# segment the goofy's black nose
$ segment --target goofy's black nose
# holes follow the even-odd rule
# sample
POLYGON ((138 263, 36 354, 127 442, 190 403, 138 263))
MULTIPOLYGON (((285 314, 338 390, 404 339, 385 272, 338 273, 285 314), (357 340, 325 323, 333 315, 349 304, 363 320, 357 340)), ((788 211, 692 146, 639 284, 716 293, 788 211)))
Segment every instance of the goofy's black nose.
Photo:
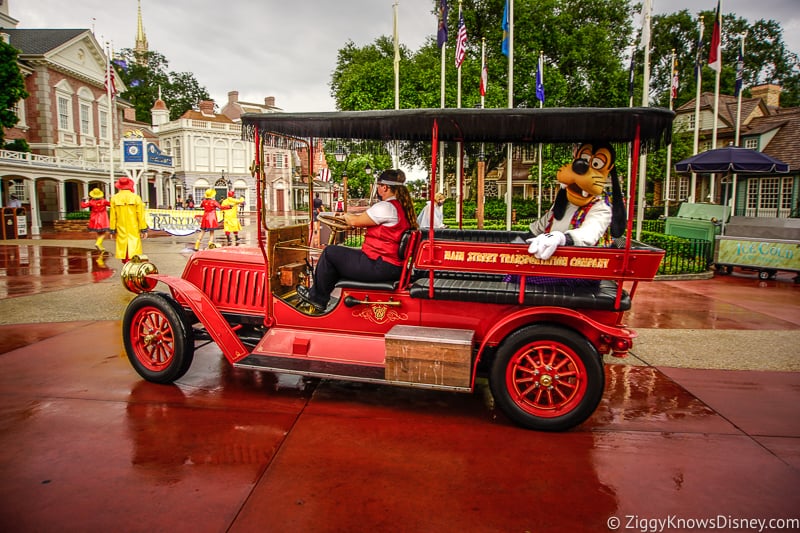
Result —
POLYGON ((576 174, 581 175, 585 174, 589 168, 589 164, 587 160, 582 158, 574 160, 572 165, 572 169, 576 174))

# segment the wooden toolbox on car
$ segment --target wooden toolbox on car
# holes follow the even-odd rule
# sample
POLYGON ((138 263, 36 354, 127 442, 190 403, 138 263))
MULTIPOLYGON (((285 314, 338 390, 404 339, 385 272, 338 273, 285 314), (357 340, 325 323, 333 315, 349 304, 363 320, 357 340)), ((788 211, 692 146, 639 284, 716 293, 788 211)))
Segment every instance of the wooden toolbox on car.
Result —
POLYGON ((385 336, 386 363, 385 370, 385 379, 392 382, 426 385, 447 386, 469 388, 471 381, 473 330, 396 325, 385 336))

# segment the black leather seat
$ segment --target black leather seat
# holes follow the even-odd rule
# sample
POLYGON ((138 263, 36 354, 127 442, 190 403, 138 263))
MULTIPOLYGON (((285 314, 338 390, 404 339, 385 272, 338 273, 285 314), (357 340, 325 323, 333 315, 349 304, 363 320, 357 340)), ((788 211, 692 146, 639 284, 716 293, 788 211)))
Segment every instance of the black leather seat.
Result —
MULTIPOLYGON (((614 307, 617 289, 616 281, 604 280, 593 285, 585 286, 572 286, 568 284, 530 284, 526 286, 523 305, 534 306, 554 306, 577 309, 586 309, 616 311, 625 311, 631 308, 631 300, 627 291, 623 291, 619 308, 614 307)), ((519 281, 505 282, 501 280, 480 280, 457 278, 434 278, 434 299, 517 305, 519 296, 519 281)), ((429 277, 422 277, 410 285, 410 295, 415 298, 429 299, 429 277)))
MULTIPOLYGON (((394 291, 399 287, 400 280, 372 282, 348 279, 340 279, 334 286, 340 288, 350 288, 368 290, 381 290, 394 291)), ((408 229, 401 236, 398 251, 398 257, 405 265, 407 264, 408 254, 413 251, 408 249, 412 241, 413 231, 408 229)))

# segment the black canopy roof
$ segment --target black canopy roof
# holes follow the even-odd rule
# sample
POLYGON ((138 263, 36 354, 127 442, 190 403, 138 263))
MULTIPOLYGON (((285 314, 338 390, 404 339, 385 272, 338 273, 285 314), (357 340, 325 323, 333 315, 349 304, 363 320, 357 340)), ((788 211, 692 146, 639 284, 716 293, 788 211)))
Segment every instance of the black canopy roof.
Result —
POLYGON ((565 143, 604 140, 610 142, 625 142, 633 140, 638 125, 643 143, 658 145, 669 141, 674 112, 660 108, 549 108, 537 109, 525 108, 461 109, 446 108, 442 109, 417 109, 335 112, 242 114, 243 137, 252 140, 256 128, 260 135, 272 134, 300 138, 367 139, 385 141, 431 141, 434 119, 438 121, 438 137, 440 141, 512 143, 565 143))

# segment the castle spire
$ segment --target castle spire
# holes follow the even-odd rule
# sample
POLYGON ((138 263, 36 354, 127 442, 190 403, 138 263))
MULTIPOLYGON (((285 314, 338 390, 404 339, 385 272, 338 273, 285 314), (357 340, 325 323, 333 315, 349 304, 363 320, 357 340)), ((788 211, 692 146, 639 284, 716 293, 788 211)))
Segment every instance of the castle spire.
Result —
POLYGON ((141 4, 141 0, 138 0, 138 7, 137 30, 136 35, 134 52, 137 54, 141 53, 148 52, 148 44, 146 36, 144 30, 143 26, 141 4))

